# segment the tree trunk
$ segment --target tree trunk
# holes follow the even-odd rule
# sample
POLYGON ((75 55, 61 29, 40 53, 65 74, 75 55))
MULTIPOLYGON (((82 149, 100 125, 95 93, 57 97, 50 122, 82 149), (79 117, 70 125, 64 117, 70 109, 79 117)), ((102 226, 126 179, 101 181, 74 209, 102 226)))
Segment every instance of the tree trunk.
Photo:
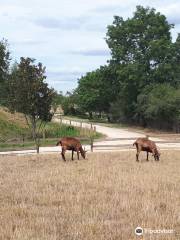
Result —
POLYGON ((107 115, 107 119, 110 124, 111 120, 111 119, 109 115, 107 115))
POLYGON ((32 132, 34 143, 35 141, 36 149, 37 153, 39 153, 39 145, 40 147, 38 136, 37 138, 36 127, 37 127, 36 124, 35 118, 33 118, 32 121, 32 132))
POLYGON ((36 139, 37 140, 36 145, 36 150, 39 155, 39 148, 40 146, 39 141, 40 140, 36 139))
POLYGON ((92 112, 89 112, 89 118, 92 119, 92 112))

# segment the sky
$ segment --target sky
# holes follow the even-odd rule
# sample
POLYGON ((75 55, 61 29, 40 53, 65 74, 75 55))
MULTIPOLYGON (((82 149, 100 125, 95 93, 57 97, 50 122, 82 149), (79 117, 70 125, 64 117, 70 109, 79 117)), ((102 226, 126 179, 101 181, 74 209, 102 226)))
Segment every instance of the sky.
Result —
POLYGON ((169 23, 175 24, 172 34, 174 41, 180 29, 180 1, 176 0, 138 0, 81 0, 33 0, 29 1, 21 0, 0 0, 0 24, 1 32, 0 39, 4 38, 8 40, 12 61, 19 61, 20 57, 31 57, 42 63, 46 68, 47 81, 49 85, 57 90, 66 93, 66 91, 71 91, 77 87, 77 80, 88 72, 96 69, 101 65, 105 65, 110 57, 110 53, 105 40, 108 25, 112 24, 114 15, 122 16, 125 19, 132 16, 136 9, 137 5, 147 6, 152 7, 166 16, 169 23))

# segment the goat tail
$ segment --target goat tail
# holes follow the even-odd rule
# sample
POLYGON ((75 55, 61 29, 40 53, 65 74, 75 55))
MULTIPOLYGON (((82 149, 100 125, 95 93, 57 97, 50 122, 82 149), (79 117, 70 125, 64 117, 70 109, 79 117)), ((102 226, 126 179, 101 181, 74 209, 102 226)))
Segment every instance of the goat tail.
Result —
POLYGON ((57 146, 61 145, 61 140, 59 140, 56 145, 57 146))

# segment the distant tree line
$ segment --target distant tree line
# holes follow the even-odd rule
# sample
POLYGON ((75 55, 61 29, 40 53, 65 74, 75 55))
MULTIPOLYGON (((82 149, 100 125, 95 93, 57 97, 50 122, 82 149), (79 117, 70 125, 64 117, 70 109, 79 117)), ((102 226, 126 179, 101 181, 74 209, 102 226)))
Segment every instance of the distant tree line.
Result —
POLYGON ((105 66, 101 66, 96 70, 89 72, 78 80, 78 86, 65 102, 71 101, 71 111, 72 105, 71 98, 75 103, 74 110, 86 114, 88 113, 89 117, 105 115, 110 122, 123 122, 137 124, 146 127, 151 127, 178 131, 180 119, 180 33, 174 42, 172 41, 171 30, 174 26, 168 23, 166 17, 158 12, 153 8, 137 6, 136 10, 132 17, 125 20, 121 17, 115 16, 112 24, 107 27, 106 41, 111 53, 111 58, 105 66))

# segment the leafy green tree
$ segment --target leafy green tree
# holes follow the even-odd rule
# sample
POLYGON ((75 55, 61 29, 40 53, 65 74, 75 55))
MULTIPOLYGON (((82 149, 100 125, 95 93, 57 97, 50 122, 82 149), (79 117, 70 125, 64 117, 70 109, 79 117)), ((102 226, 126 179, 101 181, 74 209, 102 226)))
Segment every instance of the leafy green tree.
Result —
POLYGON ((78 107, 79 106, 85 112, 89 113, 90 118, 92 118, 92 114, 93 112, 98 113, 101 115, 102 111, 108 114, 110 106, 110 102, 113 101, 116 94, 116 79, 115 72, 112 66, 101 66, 100 68, 95 71, 87 73, 87 74, 80 79, 79 78, 78 87, 76 90, 78 107))
POLYGON ((41 63, 35 64, 35 60, 30 58, 24 58, 22 57, 19 64, 13 68, 11 76, 9 82, 9 106, 12 111, 17 111, 23 113, 26 119, 28 125, 30 129, 34 140, 36 145, 37 152, 39 152, 40 140, 40 132, 45 125, 45 123, 51 120, 52 116, 51 108, 55 94, 54 90, 49 88, 47 83, 45 83, 46 76, 45 75, 45 67, 43 67, 41 63))
POLYGON ((111 103, 111 105, 109 111, 109 122, 125 122, 126 118, 125 120, 125 117, 122 105, 122 100, 119 99, 111 103))
POLYGON ((78 87, 76 90, 76 92, 78 96, 78 104, 83 111, 89 113, 90 118, 92 118, 92 112, 98 110, 99 101, 98 100, 100 96, 100 84, 98 80, 97 82, 97 75, 95 71, 87 73, 85 76, 84 76, 79 79, 78 83, 78 87))
POLYGON ((6 40, 2 40, 0 43, 0 105, 2 105, 6 104, 7 94, 7 83, 8 73, 10 58, 10 53, 8 49, 8 44, 6 40))
POLYGON ((169 76, 169 84, 177 88, 180 88, 180 34, 178 34, 176 41, 172 44, 171 53, 171 54, 167 59, 167 71, 165 72, 166 76, 169 76))
POLYGON ((167 59, 171 55, 172 47, 171 36, 170 31, 173 26, 167 22, 166 17, 153 9, 154 8, 145 8, 141 6, 138 6, 132 18, 125 20, 121 17, 117 16, 114 17, 114 21, 112 25, 108 26, 107 38, 106 39, 108 45, 111 50, 112 56, 111 63, 117 64, 117 70, 119 86, 119 99, 122 103, 120 106, 126 118, 132 120, 135 113, 135 106, 137 99, 137 97, 145 86, 154 83, 161 83, 170 81, 169 76, 169 67, 167 59))
POLYGON ((152 69, 156 66, 163 61, 166 56, 165 50, 167 50, 171 41, 171 37, 170 30, 173 26, 167 22, 166 17, 158 12, 156 13, 155 9, 149 7, 145 8, 141 6, 137 6, 136 11, 131 19, 123 20, 123 18, 115 15, 113 24, 108 26, 107 38, 106 40, 108 45, 111 50, 112 56, 112 60, 119 64, 124 63, 133 63, 136 61, 143 64, 148 70, 152 69))
POLYGON ((147 86, 143 91, 138 97, 137 104, 137 114, 139 114, 142 120, 150 125, 156 127, 170 129, 172 130, 173 126, 178 126, 180 119, 180 89, 176 89, 168 84, 154 84, 156 85, 147 86))
POLYGON ((75 115, 77 114, 76 99, 75 94, 70 92, 67 92, 65 96, 63 96, 61 104, 62 107, 65 115, 75 115))
POLYGON ((59 106, 62 106, 62 104, 64 97, 61 91, 59 93, 55 92, 54 95, 52 104, 53 112, 57 112, 56 111, 59 106))
POLYGON ((85 112, 89 112, 89 114, 100 112, 105 112, 112 121, 123 121, 137 123, 145 126, 152 125, 156 127, 172 128, 173 126, 178 125, 179 119, 179 112, 178 108, 179 104, 180 74, 180 36, 179 34, 175 42, 172 42, 171 34, 171 30, 175 25, 169 24, 165 16, 158 12, 153 8, 137 6, 136 10, 131 18, 125 20, 121 17, 115 16, 112 24, 108 26, 106 41, 111 51, 112 58, 108 62, 108 66, 101 67, 94 71, 88 73, 79 80, 76 91, 78 105, 85 112))
POLYGON ((111 64, 111 65, 102 66, 98 69, 97 70, 97 78, 99 79, 100 85, 99 109, 100 113, 101 111, 108 114, 106 115, 109 115, 110 105, 111 107, 111 102, 114 102, 118 93, 118 87, 117 89, 118 84, 117 79, 117 75, 115 65, 111 64))

